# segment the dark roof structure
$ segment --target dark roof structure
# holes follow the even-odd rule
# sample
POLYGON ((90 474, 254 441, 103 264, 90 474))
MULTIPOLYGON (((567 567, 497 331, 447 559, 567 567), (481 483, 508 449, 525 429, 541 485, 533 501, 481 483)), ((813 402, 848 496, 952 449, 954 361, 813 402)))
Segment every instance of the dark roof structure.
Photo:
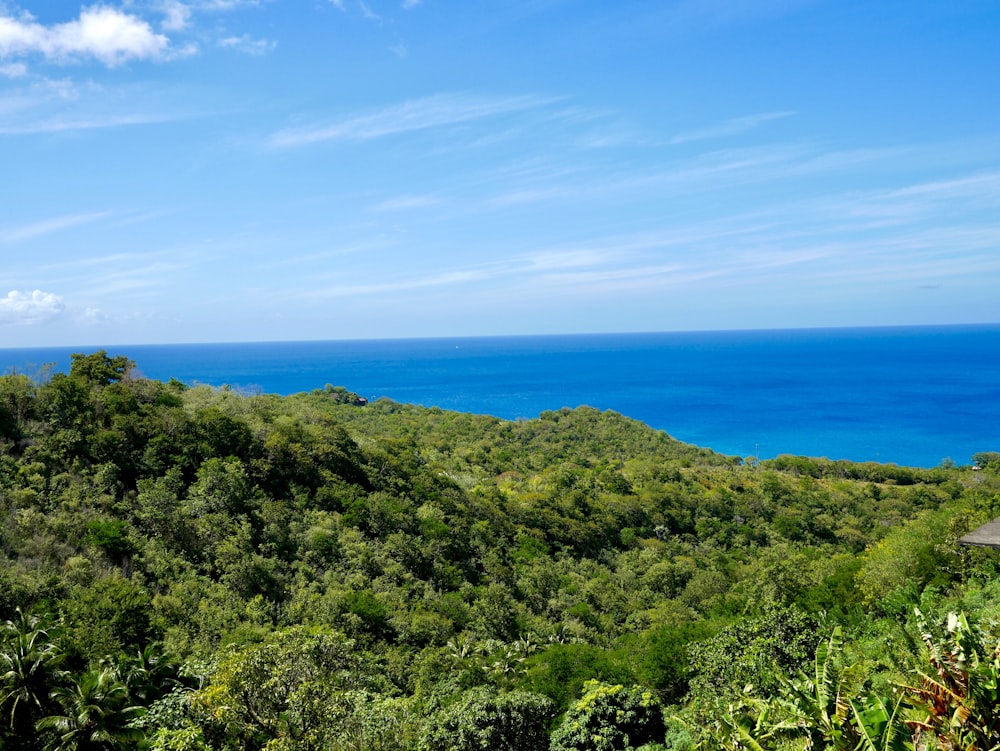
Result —
POLYGON ((969 546, 976 546, 996 548, 1000 548, 1000 519, 996 519, 965 535, 958 540, 958 544, 969 546))

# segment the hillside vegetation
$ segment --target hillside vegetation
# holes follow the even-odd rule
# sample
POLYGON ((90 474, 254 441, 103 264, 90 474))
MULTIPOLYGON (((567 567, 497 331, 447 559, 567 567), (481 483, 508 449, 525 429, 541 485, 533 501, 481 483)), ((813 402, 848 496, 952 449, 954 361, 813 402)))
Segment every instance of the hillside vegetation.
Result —
POLYGON ((0 747, 9 749, 302 750, 572 749, 689 748, 993 748, 1000 740, 1000 567, 996 551, 958 548, 957 537, 1000 514, 1000 455, 983 453, 969 466, 923 469, 788 457, 757 464, 686 445, 621 415, 582 407, 515 422, 380 401, 364 406, 341 386, 283 398, 143 379, 126 356, 74 355, 70 373, 0 376, 0 747))

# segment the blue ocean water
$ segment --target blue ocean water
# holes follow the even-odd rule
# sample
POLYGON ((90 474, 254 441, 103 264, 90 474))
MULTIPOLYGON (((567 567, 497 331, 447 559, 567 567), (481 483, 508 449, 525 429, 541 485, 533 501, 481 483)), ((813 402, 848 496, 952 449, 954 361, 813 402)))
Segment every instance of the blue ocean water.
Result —
MULTIPOLYGON (((1000 451, 1000 325, 966 326, 391 340, 177 345, 101 346, 112 354, 127 354, 145 376, 289 395, 334 383, 366 396, 508 418, 533 417, 546 410, 585 405, 618 411, 686 441, 728 454, 769 458, 785 453, 934 467, 947 457, 962 465, 978 451, 1000 451)), ((15 368, 28 372, 42 363, 55 363, 58 370, 68 370, 71 353, 95 348, 0 349, 0 372, 15 368)))

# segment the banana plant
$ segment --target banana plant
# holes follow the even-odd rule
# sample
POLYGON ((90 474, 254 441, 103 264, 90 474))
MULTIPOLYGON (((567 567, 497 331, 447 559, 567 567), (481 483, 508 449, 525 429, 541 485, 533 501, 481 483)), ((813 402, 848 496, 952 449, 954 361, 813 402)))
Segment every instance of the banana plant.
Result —
POLYGON ((845 693, 846 686, 843 674, 843 636, 840 626, 834 628, 829 637, 817 647, 811 672, 780 679, 780 693, 770 698, 753 697, 747 690, 739 701, 718 712, 712 742, 728 751, 766 751, 790 746, 827 751, 913 751, 912 734, 903 719, 904 700, 902 695, 890 706, 882 698, 871 696, 849 698, 845 693))
POLYGON ((1000 749, 1000 640, 990 639, 981 631, 970 626, 964 614, 950 613, 947 618, 945 639, 940 642, 932 632, 921 611, 915 610, 933 673, 917 672, 917 685, 904 687, 909 699, 920 712, 919 718, 909 723, 915 732, 917 745, 927 736, 945 749, 961 749, 965 751, 992 751, 1000 749))
POLYGON ((719 748, 725 751, 768 751, 799 735, 800 728, 794 720, 776 717, 775 712, 780 710, 774 702, 751 696, 751 687, 747 687, 738 699, 717 708, 709 737, 701 744, 700 748, 719 748))
POLYGON ((857 747, 857 751, 912 751, 914 747, 911 732, 904 719, 904 697, 901 692, 891 707, 881 697, 871 696, 851 700, 850 704, 853 715, 855 728, 860 737, 857 747))
POLYGON ((805 740, 806 748, 831 748, 840 751, 853 751, 860 740, 852 721, 849 702, 843 695, 844 686, 840 662, 843 646, 842 629, 838 626, 833 629, 829 638, 817 646, 812 674, 801 673, 795 678, 785 678, 781 679, 782 689, 778 699, 787 717, 792 718, 805 740))

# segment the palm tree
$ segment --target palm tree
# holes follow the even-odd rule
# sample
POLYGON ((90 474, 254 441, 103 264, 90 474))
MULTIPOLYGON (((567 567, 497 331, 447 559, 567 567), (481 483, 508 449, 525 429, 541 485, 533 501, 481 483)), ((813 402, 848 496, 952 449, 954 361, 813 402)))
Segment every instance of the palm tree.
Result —
POLYGON ((77 682, 69 687, 55 690, 52 694, 59 702, 65 714, 45 716, 37 724, 37 730, 53 730, 56 736, 50 746, 51 751, 116 751, 125 747, 127 742, 139 740, 144 736, 141 730, 129 727, 128 723, 146 710, 129 703, 128 689, 117 677, 114 670, 106 669, 85 672, 77 682))
POLYGON ((162 644, 155 642, 130 655, 120 654, 116 660, 108 656, 100 662, 101 667, 115 671, 117 677, 125 684, 132 702, 146 706, 161 698, 183 683, 178 677, 178 665, 171 655, 164 651, 162 644))
POLYGON ((63 656, 57 645, 50 640, 49 633, 40 626, 40 617, 24 614, 18 607, 15 619, 0 624, 0 706, 14 735, 29 745, 32 737, 35 721, 51 708, 50 693, 64 675, 58 668, 63 656))

